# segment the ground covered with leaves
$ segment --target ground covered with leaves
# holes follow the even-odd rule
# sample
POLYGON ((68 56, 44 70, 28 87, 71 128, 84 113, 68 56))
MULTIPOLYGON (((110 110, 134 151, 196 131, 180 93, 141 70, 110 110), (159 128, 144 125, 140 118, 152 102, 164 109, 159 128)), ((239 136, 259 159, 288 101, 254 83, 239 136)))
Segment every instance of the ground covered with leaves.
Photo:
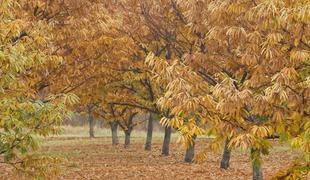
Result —
MULTIPOLYGON (((124 149, 122 145, 112 146, 110 137, 101 137, 92 139, 85 137, 59 137, 49 138, 42 140, 43 146, 41 152, 62 157, 64 160, 61 166, 61 174, 57 179, 217 179, 251 179, 252 175, 251 164, 246 152, 234 151, 232 154, 230 169, 226 170, 220 170, 219 165, 221 158, 221 154, 217 153, 209 152, 205 162, 198 164, 188 164, 183 162, 184 151, 177 142, 176 136, 173 136, 171 144, 170 156, 161 156, 161 139, 160 134, 155 136, 152 151, 144 151, 144 137, 137 133, 132 139, 131 145, 128 149, 124 149)), ((266 178, 271 177, 273 173, 289 164, 298 153, 292 151, 285 145, 273 140, 275 146, 268 157, 265 157, 263 163, 263 173, 266 178)), ((21 179, 21 175, 17 176, 10 166, 4 165, 0 165, 1 172, 0 179, 21 179)), ((206 139, 199 139, 196 148, 197 152, 210 140, 206 139)), ((120 143, 124 139, 120 137, 120 143)))

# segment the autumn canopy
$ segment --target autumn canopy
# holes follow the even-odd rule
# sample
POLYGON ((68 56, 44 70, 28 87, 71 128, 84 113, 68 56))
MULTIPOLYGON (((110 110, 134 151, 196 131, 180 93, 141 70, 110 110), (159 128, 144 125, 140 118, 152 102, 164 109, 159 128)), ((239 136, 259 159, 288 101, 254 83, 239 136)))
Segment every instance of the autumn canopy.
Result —
POLYGON ((310 166, 310 0, 112 0, 0 0, 0 161, 12 165, 19 172, 34 177, 46 177, 52 174, 57 175, 58 170, 49 164, 59 164, 63 160, 36 152, 38 148, 37 138, 60 133, 63 120, 72 118, 74 114, 84 112, 89 120, 91 138, 95 136, 93 127, 94 119, 98 118, 111 125, 113 144, 118 144, 117 129, 121 128, 125 134, 125 148, 130 147, 130 138, 133 128, 141 123, 133 120, 138 114, 149 114, 145 150, 151 150, 152 142, 153 122, 158 121, 163 126, 165 134, 162 149, 162 155, 169 155, 170 134, 176 130, 180 138, 180 148, 186 147, 185 161, 197 163, 208 159, 207 150, 224 152, 220 167, 228 170, 230 154, 236 150, 248 153, 253 172, 253 180, 263 180, 263 158, 274 147, 269 138, 276 138, 298 151, 295 160, 273 175, 273 179, 303 179, 309 174, 310 166), (195 139, 203 137, 210 139, 202 151, 194 152, 195 139))

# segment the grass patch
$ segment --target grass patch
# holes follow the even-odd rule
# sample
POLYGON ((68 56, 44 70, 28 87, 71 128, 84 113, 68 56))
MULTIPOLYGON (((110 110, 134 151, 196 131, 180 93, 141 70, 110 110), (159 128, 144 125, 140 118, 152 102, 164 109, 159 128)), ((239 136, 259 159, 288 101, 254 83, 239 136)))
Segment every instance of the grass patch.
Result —
MULTIPOLYGON (((74 127, 72 126, 62 126, 62 130, 63 129, 61 134, 56 136, 50 136, 53 137, 64 137, 71 138, 69 137, 80 138, 78 137, 83 138, 89 137, 89 130, 87 126, 74 127)), ((111 137, 111 130, 106 128, 99 128, 97 127, 94 129, 95 133, 95 137, 111 137)), ((133 138, 141 138, 146 137, 146 131, 138 130, 133 130, 131 136, 133 138)), ((164 137, 164 132, 160 131, 153 131, 153 138, 160 138, 164 137)), ((118 131, 118 136, 120 137, 124 137, 124 134, 121 128, 119 128, 118 131)), ((174 138, 178 136, 177 132, 173 132, 175 133, 172 133, 172 138, 174 138)))

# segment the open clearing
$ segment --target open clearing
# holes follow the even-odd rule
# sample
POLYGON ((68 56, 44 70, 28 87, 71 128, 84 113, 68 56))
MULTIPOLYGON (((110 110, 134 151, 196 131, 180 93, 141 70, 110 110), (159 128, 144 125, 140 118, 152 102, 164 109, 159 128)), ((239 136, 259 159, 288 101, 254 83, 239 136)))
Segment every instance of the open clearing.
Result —
MULTIPOLYGON (((120 136, 120 145, 116 146, 111 146, 111 138, 108 130, 97 131, 99 137, 91 139, 86 137, 87 133, 86 129, 80 133, 75 134, 74 131, 68 132, 58 137, 49 138, 42 140, 42 152, 60 156, 67 159, 62 165, 62 173, 59 179, 217 179, 238 179, 243 180, 252 178, 252 174, 251 165, 247 154, 236 150, 232 154, 230 170, 220 170, 219 165, 221 153, 208 153, 208 158, 204 163, 198 164, 188 164, 183 162, 184 149, 177 142, 177 135, 173 134, 170 149, 170 156, 161 156, 161 145, 163 133, 157 132, 154 135, 152 152, 144 151, 144 146, 145 132, 133 132, 130 148, 124 149, 122 144, 123 140, 122 132, 119 132, 120 136)), ((290 150, 287 145, 281 144, 273 139, 272 141, 275 145, 269 156, 264 158, 263 165, 263 173, 266 178, 270 177, 273 173, 289 164, 297 153, 290 150)), ((0 173, 0 179, 21 179, 21 177, 15 177, 9 166, 0 165, 0 169, 4 169, 4 173, 0 173)), ((196 148, 198 152, 208 141, 207 139, 199 139, 196 148)))

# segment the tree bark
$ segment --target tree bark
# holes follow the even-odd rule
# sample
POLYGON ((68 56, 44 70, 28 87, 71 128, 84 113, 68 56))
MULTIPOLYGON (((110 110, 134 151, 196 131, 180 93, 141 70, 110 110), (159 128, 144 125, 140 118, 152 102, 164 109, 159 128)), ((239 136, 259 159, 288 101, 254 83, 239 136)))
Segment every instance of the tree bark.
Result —
POLYGON ((128 148, 130 144, 130 136, 133 129, 133 120, 134 116, 138 113, 134 113, 130 115, 126 124, 127 128, 128 129, 124 130, 125 134, 125 137, 124 148, 128 148))
POLYGON ((130 139, 131 131, 127 131, 129 130, 125 131, 125 139, 124 148, 128 148, 130 144, 130 139))
POLYGON ((185 155, 184 161, 190 163, 194 162, 193 161, 195 149, 195 142, 196 136, 195 134, 192 138, 192 142, 187 149, 185 155))
POLYGON ((220 168, 224 169, 228 169, 229 167, 229 163, 231 154, 231 150, 229 149, 228 148, 229 141, 228 137, 225 141, 225 143, 223 153, 221 162, 220 167, 220 168))
POLYGON ((165 131, 164 140, 162 148, 162 155, 166 155, 167 157, 169 154, 169 147, 170 143, 171 135, 172 130, 171 127, 165 127, 165 131))
POLYGON ((95 124, 93 114, 92 116, 92 112, 93 111, 89 110, 89 118, 88 116, 89 124, 89 134, 90 138, 94 138, 95 137, 94 134, 94 128, 95 124))
POLYGON ((263 175, 261 167, 261 163, 259 159, 258 159, 260 155, 261 154, 256 154, 260 152, 255 151, 257 150, 251 149, 251 158, 252 162, 253 176, 253 180, 263 180, 263 175))
POLYGON ((108 124, 110 124, 112 136, 112 145, 118 145, 119 143, 117 132, 118 124, 118 122, 111 122, 108 124))
POLYGON ((145 150, 146 150, 150 151, 151 149, 152 140, 153 128, 153 119, 154 119, 156 115, 154 113, 150 113, 150 115, 148 121, 147 134, 145 146, 145 150))

